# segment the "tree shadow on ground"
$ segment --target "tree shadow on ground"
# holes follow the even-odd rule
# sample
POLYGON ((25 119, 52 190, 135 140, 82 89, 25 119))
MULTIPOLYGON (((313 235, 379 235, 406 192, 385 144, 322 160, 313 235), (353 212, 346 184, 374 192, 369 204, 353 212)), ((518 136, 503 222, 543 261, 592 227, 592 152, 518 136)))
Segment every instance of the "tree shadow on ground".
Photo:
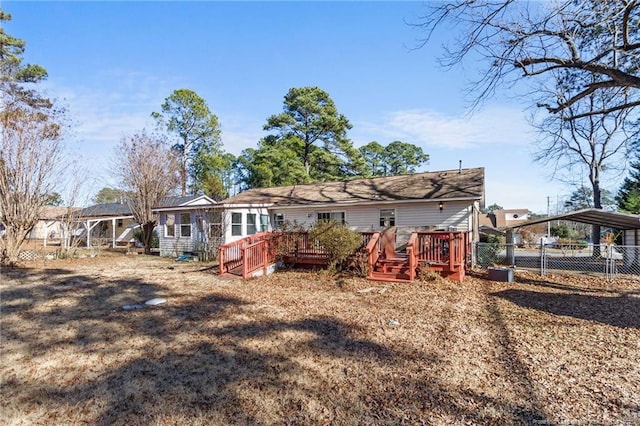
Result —
POLYGON ((624 294, 617 297, 601 296, 589 294, 546 292, 541 292, 518 289, 511 289, 492 293, 490 295, 499 297, 523 307, 546 312, 553 314, 587 320, 624 328, 640 328, 640 298, 624 294))
POLYGON ((23 270, 10 277, 13 283, 2 291, 3 345, 21 353, 32 364, 51 362, 49 354, 67 350, 78 357, 56 367, 64 377, 3 372, 6 392, 0 407, 30 403, 71 423, 120 424, 188 423, 197 424, 296 424, 346 422, 369 424, 429 423, 432 415, 478 424, 528 424, 533 419, 544 421, 544 415, 527 401, 518 406, 465 388, 453 389, 442 383, 439 376, 423 371, 419 375, 405 376, 406 368, 415 368, 416 363, 439 363, 439 356, 397 344, 392 347, 362 338, 357 327, 330 315, 291 320, 276 319, 264 313, 256 314, 248 301, 219 294, 184 295, 183 301, 132 311, 122 311, 122 305, 141 302, 155 297, 182 296, 158 284, 136 279, 111 279, 59 270, 31 271, 23 270), (487 408, 481 416, 478 407, 487 408))

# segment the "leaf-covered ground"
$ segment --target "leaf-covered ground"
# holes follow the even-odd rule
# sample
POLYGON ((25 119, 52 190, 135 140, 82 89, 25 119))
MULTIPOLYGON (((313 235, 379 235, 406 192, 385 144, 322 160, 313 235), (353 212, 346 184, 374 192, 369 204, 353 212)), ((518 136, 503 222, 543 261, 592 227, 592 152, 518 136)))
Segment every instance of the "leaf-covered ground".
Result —
POLYGON ((0 414, 1 424, 145 424, 162 425, 185 424, 624 424, 640 424, 640 279, 632 277, 609 283, 597 277, 580 275, 540 277, 533 273, 517 272, 515 283, 489 282, 481 271, 471 275, 462 284, 439 280, 402 284, 374 283, 359 279, 308 272, 286 272, 247 281, 220 279, 204 264, 174 262, 154 257, 114 255, 88 259, 71 259, 33 263, 1 271, 0 414), (122 305, 141 303, 157 296, 167 299, 165 304, 125 312, 122 305))

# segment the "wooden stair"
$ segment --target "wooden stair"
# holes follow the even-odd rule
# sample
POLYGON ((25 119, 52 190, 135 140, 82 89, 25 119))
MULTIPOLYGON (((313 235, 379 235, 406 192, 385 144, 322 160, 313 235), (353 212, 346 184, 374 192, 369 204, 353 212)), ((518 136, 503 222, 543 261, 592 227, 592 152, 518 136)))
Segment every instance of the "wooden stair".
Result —
POLYGON ((376 281, 397 282, 411 282, 409 263, 409 260, 406 255, 396 253, 394 257, 382 259, 378 259, 373 269, 369 274, 369 278, 376 281))

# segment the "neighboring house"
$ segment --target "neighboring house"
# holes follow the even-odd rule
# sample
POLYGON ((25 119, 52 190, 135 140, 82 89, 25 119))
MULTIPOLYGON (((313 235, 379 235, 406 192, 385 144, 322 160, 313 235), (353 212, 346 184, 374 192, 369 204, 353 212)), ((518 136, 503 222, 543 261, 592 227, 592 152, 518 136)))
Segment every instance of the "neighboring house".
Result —
POLYGON ((490 227, 501 230, 523 223, 529 220, 530 216, 530 213, 528 209, 503 209, 501 210, 495 210, 490 213, 482 214, 480 217, 480 225, 490 227))
POLYGON ((86 246, 101 245, 107 243, 114 247, 123 244, 127 245, 135 242, 133 235, 135 229, 140 225, 136 223, 127 204, 118 202, 114 203, 97 204, 78 210, 73 214, 76 228, 75 235, 84 237, 86 246))
POLYGON ((259 232, 276 229, 287 221, 307 226, 323 220, 335 220, 359 231, 378 231, 394 225, 400 233, 408 236, 413 230, 447 230, 472 231, 473 242, 478 240, 479 210, 484 207, 484 168, 469 168, 404 175, 319 183, 280 187, 251 189, 220 202, 219 206, 223 208, 222 218, 225 244, 259 232))
MULTIPOLYGON (((481 214, 479 222, 480 226, 480 234, 486 237, 490 235, 497 236, 502 236, 506 233, 503 230, 528 221, 530 217, 530 213, 528 209, 503 209, 501 210, 495 210, 489 213, 481 214)), ((517 234, 515 243, 521 243, 520 238, 517 234)))
POLYGON ((156 206, 151 210, 159 215, 158 232, 160 252, 160 256, 177 256, 187 253, 197 252, 202 253, 208 253, 216 249, 222 242, 223 233, 222 212, 217 203, 205 195, 198 196, 174 197, 167 197, 160 206, 156 206))
POLYGON ((60 238, 65 234, 65 227, 68 223, 69 215, 80 209, 73 207, 51 206, 42 206, 40 213, 40 218, 34 227, 26 237, 30 240, 37 240, 42 241, 43 246, 54 244, 60 244, 60 238))

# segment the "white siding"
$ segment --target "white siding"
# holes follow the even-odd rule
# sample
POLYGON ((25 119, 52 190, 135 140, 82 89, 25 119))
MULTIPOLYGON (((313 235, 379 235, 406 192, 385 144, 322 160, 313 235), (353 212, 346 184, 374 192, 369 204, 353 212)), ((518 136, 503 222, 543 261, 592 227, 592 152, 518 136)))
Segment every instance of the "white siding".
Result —
POLYGON ((347 224, 352 228, 359 231, 376 231, 381 229, 379 224, 380 218, 380 209, 396 209, 396 227, 412 228, 418 230, 439 229, 448 230, 451 226, 460 231, 466 231, 471 229, 472 217, 472 202, 457 201, 455 202, 445 202, 441 212, 438 203, 431 202, 419 203, 406 203, 399 205, 382 204, 378 205, 327 208, 323 207, 317 208, 275 209, 271 210, 271 220, 274 213, 283 213, 285 221, 291 222, 295 221, 306 226, 310 226, 316 223, 317 212, 337 212, 344 211, 347 224))
POLYGON ((269 218, 268 231, 273 229, 274 214, 283 214, 285 222, 294 223, 309 227, 316 223, 317 214, 321 212, 345 212, 345 222, 353 229, 363 232, 381 230, 380 221, 380 209, 395 209, 396 226, 406 232, 414 230, 445 230, 454 229, 460 231, 467 231, 472 230, 472 223, 473 201, 448 201, 443 203, 443 210, 439 209, 439 202, 425 202, 401 203, 399 205, 383 204, 364 206, 311 207, 270 209, 262 208, 238 208, 228 207, 224 209, 223 218, 225 234, 224 243, 229 243, 247 237, 247 214, 256 214, 259 232, 259 219, 261 214, 267 214, 269 218), (238 213, 242 215, 242 235, 232 235, 232 213, 238 213))
MULTIPOLYGON (((252 214, 256 214, 257 224, 256 223, 257 228, 256 232, 260 232, 260 215, 270 215, 269 211, 265 208, 229 208, 224 211, 223 217, 225 234, 224 242, 228 243, 239 240, 249 235, 247 232, 247 215, 252 214), (232 236, 232 213, 240 213, 242 216, 242 231, 241 235, 232 236)), ((268 231, 272 230, 272 225, 271 223, 272 217, 269 217, 268 227, 268 231)))

